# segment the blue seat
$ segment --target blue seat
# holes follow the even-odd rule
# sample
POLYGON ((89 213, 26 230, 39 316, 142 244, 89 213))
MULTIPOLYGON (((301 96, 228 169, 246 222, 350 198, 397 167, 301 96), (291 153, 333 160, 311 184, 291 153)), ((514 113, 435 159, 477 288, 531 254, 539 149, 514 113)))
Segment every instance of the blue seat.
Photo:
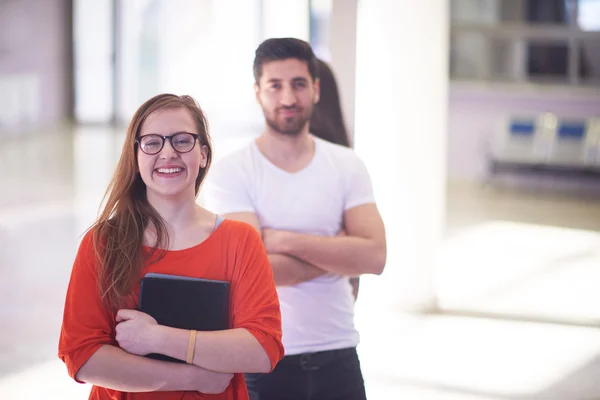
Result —
POLYGON ((556 139, 552 146, 548 161, 552 166, 570 168, 583 168, 585 165, 582 155, 585 144, 586 126, 586 120, 561 120, 558 125, 556 139))

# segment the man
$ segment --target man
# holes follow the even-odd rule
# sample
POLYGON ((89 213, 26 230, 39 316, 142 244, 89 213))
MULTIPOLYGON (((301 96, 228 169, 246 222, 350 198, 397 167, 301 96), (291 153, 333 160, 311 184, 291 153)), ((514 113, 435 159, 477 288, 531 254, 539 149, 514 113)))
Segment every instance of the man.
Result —
POLYGON ((281 305, 285 356, 270 374, 248 374, 246 379, 252 399, 366 399, 364 384, 356 349, 360 337, 354 326, 353 295, 349 279, 363 274, 381 274, 385 265, 386 249, 384 226, 374 201, 371 182, 365 167, 352 150, 314 137, 309 132, 309 121, 313 107, 319 100, 319 84, 316 59, 309 45, 301 40, 285 38, 265 40, 256 51, 254 66, 256 98, 264 113, 266 124, 263 134, 246 147, 227 156, 213 167, 204 191, 206 207, 228 218, 248 222, 261 232, 273 270, 281 305))

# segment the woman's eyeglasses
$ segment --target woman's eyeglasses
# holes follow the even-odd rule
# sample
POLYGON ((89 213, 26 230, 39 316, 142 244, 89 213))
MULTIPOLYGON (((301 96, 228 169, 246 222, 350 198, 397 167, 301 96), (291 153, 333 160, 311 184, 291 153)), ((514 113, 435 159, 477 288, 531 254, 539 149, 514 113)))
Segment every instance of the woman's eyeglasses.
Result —
POLYGON ((150 155, 154 155, 160 152, 163 148, 166 140, 169 140, 173 149, 179 153, 186 153, 191 151, 194 147, 197 139, 199 142, 199 135, 185 132, 181 132, 167 136, 163 136, 156 134, 150 134, 141 136, 135 139, 135 142, 144 153, 150 155))

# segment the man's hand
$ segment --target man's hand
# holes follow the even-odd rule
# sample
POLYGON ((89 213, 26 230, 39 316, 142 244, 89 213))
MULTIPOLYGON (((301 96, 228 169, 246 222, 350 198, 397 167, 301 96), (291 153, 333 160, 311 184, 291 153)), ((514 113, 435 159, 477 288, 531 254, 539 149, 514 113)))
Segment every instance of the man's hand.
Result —
POLYGON ((144 355, 152 353, 152 349, 154 337, 155 328, 159 326, 154 318, 149 315, 139 311, 130 309, 122 309, 117 312, 116 320, 117 324, 116 329, 116 339, 122 349, 132 354, 139 355, 144 355))
MULTIPOLYGON (((285 254, 290 237, 294 234, 294 232, 284 231, 268 228, 263 228, 262 233, 263 242, 268 254, 285 254)), ((343 228, 335 235, 339 237, 349 236, 343 228)))
POLYGON ((262 233, 263 242, 268 254, 285 253, 285 248, 286 238, 292 233, 286 231, 267 228, 263 228, 262 233))
MULTIPOLYGON (((267 228, 262 228, 262 234, 263 242, 268 253, 273 254, 279 254, 277 253, 286 254, 286 244, 289 243, 288 240, 294 233, 292 232, 267 228)), ((335 236, 342 237, 347 236, 346 231, 342 228, 335 236)))

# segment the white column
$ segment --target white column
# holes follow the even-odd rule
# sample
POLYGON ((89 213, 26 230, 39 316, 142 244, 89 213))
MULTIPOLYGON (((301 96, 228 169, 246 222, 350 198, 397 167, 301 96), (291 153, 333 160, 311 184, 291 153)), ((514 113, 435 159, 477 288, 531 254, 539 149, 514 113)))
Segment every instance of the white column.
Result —
POLYGON ((354 132, 355 100, 356 55, 356 33, 358 0, 332 0, 330 40, 329 46, 331 53, 331 64, 336 76, 341 99, 343 113, 349 137, 353 140, 354 132))
POLYGON ((215 64, 219 64, 220 60, 214 60, 212 50, 220 39, 213 36, 214 26, 217 22, 212 19, 214 0, 180 0, 176 2, 162 0, 157 4, 159 8, 157 29, 163 29, 156 39, 158 48, 157 56, 158 60, 157 72, 159 92, 169 92, 180 95, 187 94, 194 96, 202 105, 211 94, 211 84, 215 79, 213 74, 215 64))
POLYGON ((75 89, 75 119, 81 123, 109 123, 113 116, 113 72, 112 23, 113 3, 109 0, 89 1, 75 0, 73 4, 74 22, 73 32, 75 89))
POLYGON ((292 37, 307 41, 309 41, 309 0, 262 0, 262 35, 264 39, 279 37, 292 37))
POLYGON ((435 262, 444 226, 448 79, 448 0, 367 0, 359 3, 358 16, 355 145, 358 154, 365 162, 372 176, 376 198, 386 226, 388 242, 388 262, 383 277, 366 277, 361 286, 363 301, 388 306, 414 310, 432 309, 435 305, 434 276, 435 262))
POLYGON ((261 30, 258 15, 260 11, 257 0, 213 0, 213 46, 211 50, 212 71, 210 75, 212 96, 209 102, 205 105, 209 111, 211 128, 214 140, 219 136, 233 136, 237 134, 247 135, 252 131, 261 131, 264 120, 262 113, 257 105, 253 88, 254 81, 253 70, 254 53, 261 40, 260 34, 261 30), (215 77, 227 77, 224 79, 215 79, 215 77), (236 115, 232 119, 232 112, 236 115))

